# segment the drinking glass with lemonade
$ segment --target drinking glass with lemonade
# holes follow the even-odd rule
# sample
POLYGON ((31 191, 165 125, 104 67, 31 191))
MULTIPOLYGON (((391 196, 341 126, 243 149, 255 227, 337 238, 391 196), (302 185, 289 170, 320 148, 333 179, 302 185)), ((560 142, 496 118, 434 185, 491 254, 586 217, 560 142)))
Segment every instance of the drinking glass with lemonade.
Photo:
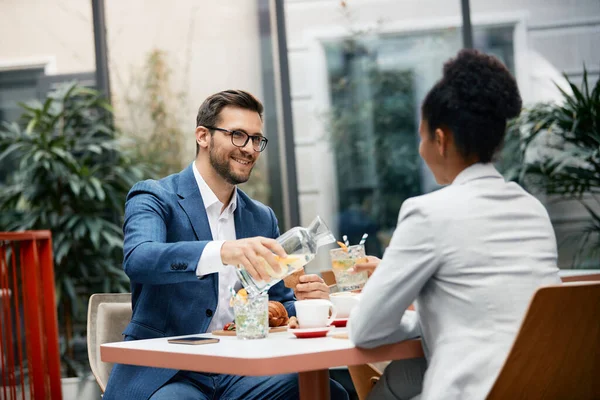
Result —
POLYGON ((238 339, 259 339, 267 337, 269 331, 268 312, 268 294, 264 293, 253 296, 241 295, 239 294, 232 296, 230 303, 233 306, 236 329, 236 335, 238 339))
POLYGON ((337 286, 339 291, 349 291, 362 289, 368 278, 368 274, 366 271, 360 272, 354 272, 352 269, 356 263, 367 263, 364 244, 360 244, 351 246, 338 248, 330 250, 330 256, 332 265, 332 269, 335 276, 337 286))

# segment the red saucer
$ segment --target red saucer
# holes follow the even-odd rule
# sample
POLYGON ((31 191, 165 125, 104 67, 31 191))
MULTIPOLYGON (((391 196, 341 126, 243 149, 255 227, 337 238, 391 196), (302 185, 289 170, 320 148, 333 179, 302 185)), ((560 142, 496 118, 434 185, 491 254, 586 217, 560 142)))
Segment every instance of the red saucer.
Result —
POLYGON ((289 332, 293 333, 296 337, 300 339, 305 338, 312 338, 325 337, 330 330, 335 328, 332 325, 327 327, 314 328, 296 329, 288 329, 289 332))
POLYGON ((340 318, 333 320, 331 324, 332 325, 336 327, 346 327, 348 319, 349 318, 340 318))

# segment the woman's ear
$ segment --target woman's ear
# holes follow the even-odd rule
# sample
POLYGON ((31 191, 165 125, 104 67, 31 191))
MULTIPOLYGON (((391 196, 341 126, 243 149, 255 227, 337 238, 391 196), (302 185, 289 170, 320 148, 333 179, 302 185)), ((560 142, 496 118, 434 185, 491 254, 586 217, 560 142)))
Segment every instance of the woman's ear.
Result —
POLYGON ((196 141, 200 148, 208 148, 210 141, 209 137, 210 133, 208 129, 203 126, 198 126, 195 131, 196 141))
POLYGON ((434 133, 434 142, 438 153, 441 157, 445 158, 447 154, 447 150, 450 138, 450 133, 446 130, 441 128, 437 128, 434 133))

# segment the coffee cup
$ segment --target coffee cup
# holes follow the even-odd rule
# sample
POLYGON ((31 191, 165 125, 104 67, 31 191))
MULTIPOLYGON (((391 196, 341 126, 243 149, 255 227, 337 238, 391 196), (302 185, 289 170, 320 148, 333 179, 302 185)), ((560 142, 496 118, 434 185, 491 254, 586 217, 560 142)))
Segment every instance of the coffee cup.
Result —
POLYGON ((299 326, 301 329, 310 328, 317 328, 326 327, 330 325, 337 315, 337 310, 335 305, 330 301, 323 299, 312 299, 308 300, 301 300, 295 302, 296 315, 298 320, 299 326))
POLYGON ((335 306, 337 310, 337 318, 348 318, 352 310, 359 302, 361 294, 360 293, 342 292, 339 292, 330 294, 330 300, 335 306))

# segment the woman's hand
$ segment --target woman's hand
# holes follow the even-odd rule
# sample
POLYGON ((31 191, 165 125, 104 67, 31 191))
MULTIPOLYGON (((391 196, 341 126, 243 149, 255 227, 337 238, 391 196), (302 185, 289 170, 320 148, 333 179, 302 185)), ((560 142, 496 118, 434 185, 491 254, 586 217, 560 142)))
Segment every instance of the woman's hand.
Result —
POLYGON ((367 261, 362 263, 356 263, 352 269, 352 273, 357 273, 361 272, 366 271, 369 277, 370 277, 380 262, 382 260, 377 257, 373 256, 367 256, 367 261))

